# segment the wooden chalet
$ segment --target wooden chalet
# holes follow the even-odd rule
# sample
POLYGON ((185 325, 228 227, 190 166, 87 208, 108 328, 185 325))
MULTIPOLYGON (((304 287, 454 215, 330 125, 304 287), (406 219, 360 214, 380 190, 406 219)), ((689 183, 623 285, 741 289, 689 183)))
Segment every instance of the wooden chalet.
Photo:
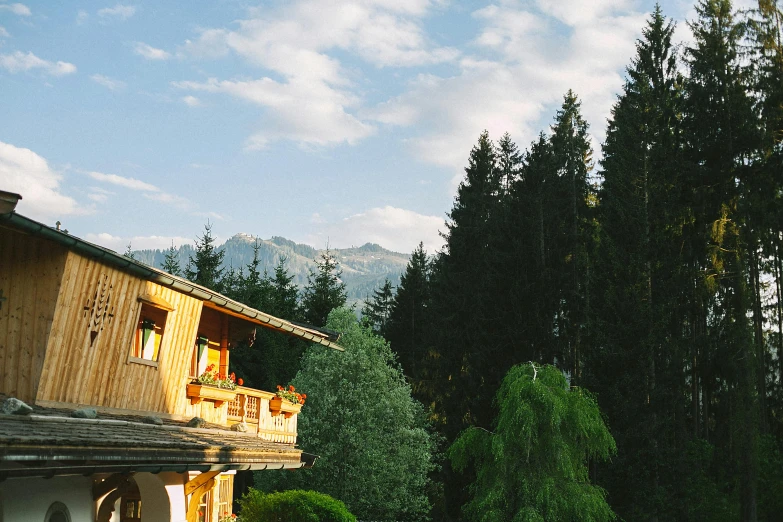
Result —
POLYGON ((11 404, 14 397, 29 405, 33 412, 0 413, 0 522, 153 521, 218 522, 224 513, 231 513, 233 478, 237 470, 296 468, 312 465, 314 459, 296 447, 299 406, 283 402, 282 411, 269 409, 274 393, 240 386, 235 391, 192 384, 211 363, 224 374, 229 374, 231 347, 253 335, 258 325, 342 351, 330 335, 290 323, 246 306, 217 293, 25 217, 13 211, 20 195, 0 191, 0 403, 11 404))

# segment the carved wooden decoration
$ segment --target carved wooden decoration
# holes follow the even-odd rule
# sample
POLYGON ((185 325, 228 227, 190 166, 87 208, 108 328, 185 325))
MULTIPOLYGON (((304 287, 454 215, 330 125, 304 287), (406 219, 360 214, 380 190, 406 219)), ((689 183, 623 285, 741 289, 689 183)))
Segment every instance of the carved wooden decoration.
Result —
POLYGON ((99 333, 103 330, 104 326, 112 320, 114 316, 114 307, 111 301, 113 286, 108 283, 108 276, 104 274, 99 281, 93 297, 88 297, 84 307, 84 316, 88 318, 88 327, 90 331, 90 346, 92 347, 99 333))

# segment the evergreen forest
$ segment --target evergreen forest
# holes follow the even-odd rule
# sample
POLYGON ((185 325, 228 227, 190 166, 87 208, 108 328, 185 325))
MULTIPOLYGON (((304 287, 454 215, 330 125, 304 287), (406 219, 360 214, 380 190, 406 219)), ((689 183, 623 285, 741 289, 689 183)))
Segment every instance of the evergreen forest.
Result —
MULTIPOLYGON (((498 513, 520 513, 512 520, 588 520, 572 509, 553 510, 562 499, 541 465, 524 472, 525 462, 545 462, 529 448, 550 447, 552 460, 572 446, 523 446, 509 426, 553 428, 531 405, 514 409, 507 403, 523 396, 529 405, 542 404, 565 423, 589 417, 594 428, 570 433, 577 446, 594 434, 598 443, 570 456, 576 478, 588 489, 599 520, 654 521, 775 521, 783 518, 783 9, 776 0, 759 0, 754 9, 738 12, 728 0, 698 0, 691 43, 674 42, 675 25, 658 7, 648 18, 609 118, 600 152, 593 149, 577 92, 566 92, 550 126, 523 148, 509 137, 481 133, 467 157, 464 175, 443 231, 445 248, 428 254, 421 245, 413 252, 396 288, 388 282, 369 296, 362 311, 363 326, 385 340, 414 398, 421 403, 440 444, 440 466, 429 466, 429 519, 440 521, 504 520, 498 513), (498 498, 497 476, 529 485, 556 516, 546 517, 521 505, 528 501, 516 494, 498 498), (535 381, 577 392, 572 398, 559 392, 545 402, 535 381), (518 511, 491 510, 499 503, 521 503, 518 511)), ((330 310, 346 303, 338 266, 326 252, 301 295, 281 259, 273 274, 260 272, 258 260, 241 269, 220 273, 196 259, 186 274, 248 304, 284 318, 324 326, 330 310)), ((263 351, 242 347, 232 356, 249 385, 269 390, 296 377, 306 347, 295 340, 261 332, 263 351)), ((211 238, 208 228, 197 244, 197 254, 211 238)))

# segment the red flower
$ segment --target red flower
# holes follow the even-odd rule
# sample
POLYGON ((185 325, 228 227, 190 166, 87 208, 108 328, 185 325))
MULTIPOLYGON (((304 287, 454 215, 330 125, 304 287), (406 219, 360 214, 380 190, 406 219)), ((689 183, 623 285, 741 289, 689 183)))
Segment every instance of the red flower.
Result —
POLYGON ((232 382, 236 382, 236 377, 234 372, 231 372, 229 375, 229 377, 232 382))
POLYGON ((238 385, 241 386, 245 383, 244 382, 242 378, 239 378, 238 381, 238 385))
POLYGON ((284 389, 281 385, 277 385, 278 392, 279 391, 283 391, 284 389))
POLYGON ((295 387, 293 385, 289 385, 289 391, 291 392, 295 392, 295 387))

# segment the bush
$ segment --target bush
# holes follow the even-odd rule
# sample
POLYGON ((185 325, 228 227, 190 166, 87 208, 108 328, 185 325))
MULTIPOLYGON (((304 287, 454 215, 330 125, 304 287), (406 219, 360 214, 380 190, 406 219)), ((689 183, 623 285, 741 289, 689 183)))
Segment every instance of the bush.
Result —
POLYGON ((240 508, 240 517, 243 522, 356 522, 356 517, 348 511, 344 503, 327 495, 311 491, 295 490, 266 494, 252 488, 242 498, 239 502, 240 508))

